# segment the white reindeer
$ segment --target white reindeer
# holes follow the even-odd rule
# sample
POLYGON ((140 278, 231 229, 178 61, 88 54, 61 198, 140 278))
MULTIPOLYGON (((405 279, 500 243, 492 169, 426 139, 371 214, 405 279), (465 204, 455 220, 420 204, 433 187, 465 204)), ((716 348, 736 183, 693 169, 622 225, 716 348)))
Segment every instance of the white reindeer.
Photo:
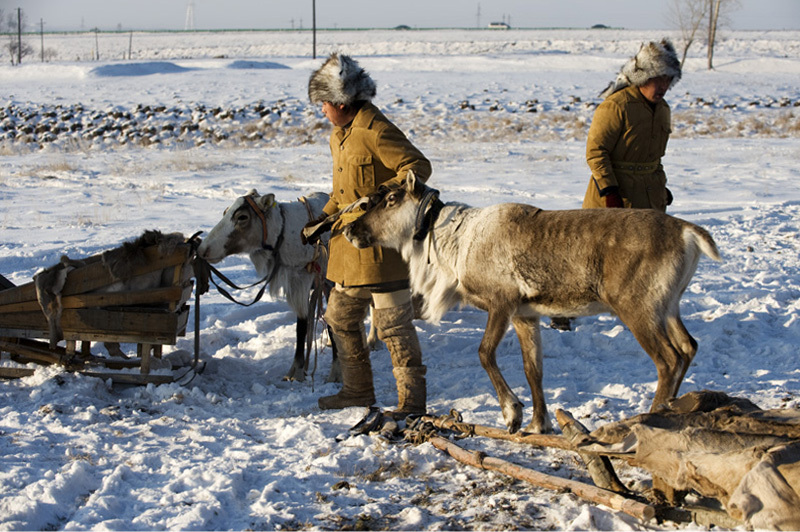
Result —
POLYGON ((522 423, 522 403, 508 386, 496 364, 496 349, 511 322, 516 330, 522 350, 525 374, 532 392, 533 419, 525 431, 538 433, 552 430, 542 388, 542 357, 539 321, 540 315, 570 317, 613 312, 625 323, 657 366, 658 382, 651 410, 657 410, 676 394, 698 347, 680 319, 679 302, 703 254, 720 261, 718 249, 708 232, 698 226, 654 210, 592 209, 564 211, 545 211, 529 205, 509 203, 480 208, 438 201, 438 193, 409 174, 403 187, 378 193, 362 204, 367 212, 344 228, 344 235, 359 248, 377 245, 398 249, 409 264, 412 291, 424 295, 423 317, 437 323, 448 309, 462 302, 489 312, 486 330, 479 347, 480 360, 496 391, 509 432, 518 432, 522 423))
MULTIPOLYGON (((323 281, 327 264, 326 254, 315 252, 315 247, 301 243, 300 232, 306 223, 322 214, 322 209, 328 200, 328 194, 315 193, 295 202, 277 203, 273 194, 259 195, 256 190, 252 190, 246 195, 239 198, 225 210, 222 218, 198 247, 197 256, 212 264, 219 262, 229 255, 247 253, 258 275, 268 279, 270 294, 274 297, 284 297, 297 317, 296 327, 297 339, 294 361, 284 379, 303 381, 305 377, 305 361, 304 350, 310 315, 309 298, 316 276, 323 281)), ((341 376, 335 352, 328 381, 341 382, 341 376)))

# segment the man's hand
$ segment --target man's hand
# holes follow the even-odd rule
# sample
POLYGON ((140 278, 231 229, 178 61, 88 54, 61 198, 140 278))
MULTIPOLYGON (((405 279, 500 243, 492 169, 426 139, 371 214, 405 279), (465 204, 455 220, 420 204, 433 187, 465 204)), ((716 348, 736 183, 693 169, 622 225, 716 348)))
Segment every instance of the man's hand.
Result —
POLYGON ((608 208, 623 208, 624 206, 622 198, 619 192, 619 187, 615 186, 611 186, 606 188, 601 191, 601 196, 605 198, 605 206, 608 208))
POLYGON ((312 245, 317 243, 322 234, 330 230, 333 224, 333 220, 329 220, 329 216, 322 214, 322 215, 306 224, 301 231, 300 237, 303 244, 305 245, 310 244, 312 245))

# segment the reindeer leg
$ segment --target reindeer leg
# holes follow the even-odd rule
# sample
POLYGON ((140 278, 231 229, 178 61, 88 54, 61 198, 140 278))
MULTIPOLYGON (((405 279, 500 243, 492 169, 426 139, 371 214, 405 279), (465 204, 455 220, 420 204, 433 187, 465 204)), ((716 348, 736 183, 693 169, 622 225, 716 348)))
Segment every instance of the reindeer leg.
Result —
POLYGON ((512 319, 512 323, 518 336, 522 353, 525 374, 532 394, 533 412, 533 418, 529 425, 525 428, 525 432, 532 433, 547 433, 552 432, 552 425, 547 412, 542 383, 543 371, 543 359, 541 345, 541 339, 539 323, 539 318, 524 318, 517 316, 512 319))
POLYGON ((505 333, 509 322, 509 315, 506 311, 490 311, 485 332, 479 347, 479 355, 482 366, 487 373, 496 391, 506 425, 510 433, 516 433, 521 428, 523 405, 507 384, 496 363, 496 349, 505 333))
POLYGON ((342 371, 338 356, 338 349, 335 341, 332 341, 333 335, 332 329, 328 325, 327 329, 329 338, 331 339, 332 359, 330 373, 325 382, 342 383, 342 371))
POLYGON ((308 327, 308 322, 307 318, 302 318, 298 316, 296 326, 296 347, 294 359, 292 366, 282 380, 294 381, 292 380, 305 381, 305 344, 308 327))
POLYGON ((674 347, 670 340, 666 329, 665 318, 655 313, 641 312, 640 317, 627 320, 622 315, 618 315, 630 329, 640 344, 656 365, 658 381, 656 390, 650 412, 656 412, 666 407, 669 400, 675 397, 682 381, 683 376, 688 368, 689 359, 679 350, 674 347))
POLYGON ((689 334, 682 321, 679 314, 667 318, 667 323, 670 342, 681 357, 682 369, 676 380, 672 393, 673 397, 677 396, 680 386, 684 379, 686 373, 697 351, 698 345, 695 339, 689 334))

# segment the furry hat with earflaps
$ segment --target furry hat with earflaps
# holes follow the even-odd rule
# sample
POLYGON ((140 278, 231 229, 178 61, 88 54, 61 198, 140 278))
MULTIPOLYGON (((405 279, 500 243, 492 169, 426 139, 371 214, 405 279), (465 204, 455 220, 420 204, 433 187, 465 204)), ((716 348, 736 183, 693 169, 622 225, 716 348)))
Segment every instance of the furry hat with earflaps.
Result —
POLYGON ((330 56, 322 66, 311 75, 308 88, 308 94, 312 103, 319 103, 327 101, 335 105, 350 105, 357 101, 371 101, 376 94, 376 85, 367 72, 354 60, 346 55, 334 52, 330 56))
POLYGON ((628 86, 639 86, 643 85, 652 78, 663 76, 669 76, 673 78, 671 87, 681 78, 681 65, 672 43, 666 39, 662 39, 661 42, 655 42, 643 43, 636 55, 628 60, 623 66, 616 78, 600 95, 603 99, 628 86))

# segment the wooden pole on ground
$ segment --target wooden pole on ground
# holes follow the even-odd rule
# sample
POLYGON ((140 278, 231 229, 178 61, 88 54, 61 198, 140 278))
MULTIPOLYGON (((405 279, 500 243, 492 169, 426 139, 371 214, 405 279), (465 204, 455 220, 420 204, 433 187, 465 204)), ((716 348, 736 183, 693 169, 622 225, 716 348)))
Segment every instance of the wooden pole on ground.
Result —
POLYGON ((557 435, 547 434, 516 433, 512 434, 505 430, 486 426, 460 422, 453 417, 443 417, 425 416, 421 419, 426 422, 430 422, 436 427, 440 429, 454 430, 466 435, 475 435, 519 443, 523 443, 543 447, 549 447, 575 451, 575 447, 565 438, 557 435))
POLYGON ((482 453, 468 451, 440 436, 432 436, 429 440, 434 447, 448 453, 452 457, 461 462, 482 469, 496 471, 530 483, 536 486, 558 491, 566 490, 583 499, 620 511, 644 521, 648 521, 655 516, 655 507, 628 498, 613 492, 580 482, 549 475, 496 458, 487 456, 482 453))

